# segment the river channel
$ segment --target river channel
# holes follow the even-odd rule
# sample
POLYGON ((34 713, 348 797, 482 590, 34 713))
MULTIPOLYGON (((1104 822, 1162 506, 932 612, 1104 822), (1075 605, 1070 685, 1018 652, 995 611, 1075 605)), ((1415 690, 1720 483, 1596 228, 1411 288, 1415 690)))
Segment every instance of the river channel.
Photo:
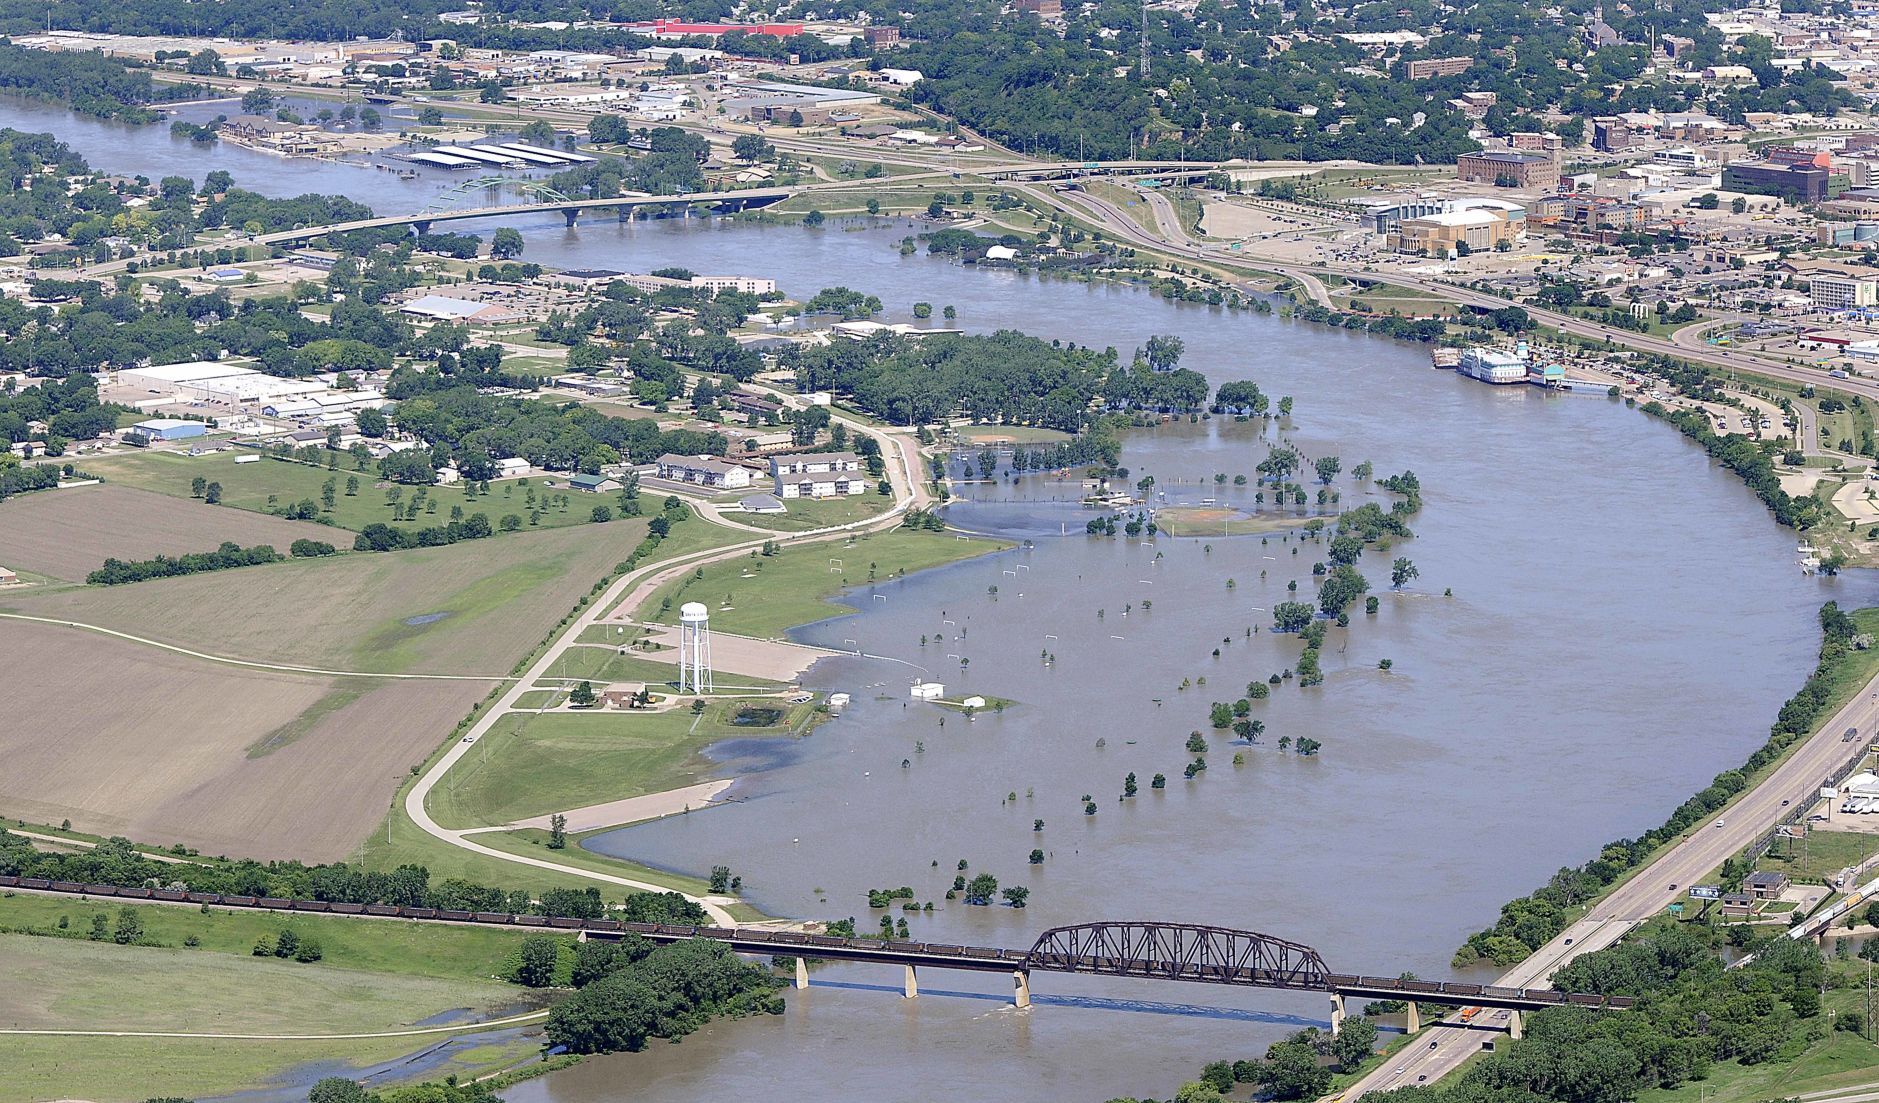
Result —
MULTIPOLYGON (((1485 386, 1428 367, 1427 349, 1265 317, 1161 302, 1140 289, 978 271, 893 249, 907 225, 762 227, 712 220, 564 226, 555 216, 519 220, 530 260, 553 266, 769 275, 796 298, 839 283, 880 296, 896 321, 918 300, 958 306, 958 326, 978 333, 1005 327, 1128 353, 1153 333, 1175 333, 1212 383, 1248 378, 1298 403, 1288 435, 1307 451, 1420 475, 1425 501, 1412 539, 1361 561, 1381 611, 1329 636, 1323 688, 1282 684, 1254 712, 1268 726, 1259 746, 1236 746, 1207 727, 1208 706, 1295 662, 1299 642, 1260 631, 1292 579, 1305 594, 1322 547, 1274 537, 1086 538, 1075 485, 1038 478, 964 487, 948 519, 1025 545, 853 593, 859 612, 799 629, 802 641, 889 657, 824 659, 806 680, 854 698, 846 713, 797 743, 745 739, 716 748, 736 803, 602 837, 589 845, 690 873, 730 864, 753 902, 773 914, 879 923, 865 890, 907 884, 937 909, 909 916, 914 938, 1024 947, 1045 927, 1101 919, 1162 919, 1253 928, 1314 945, 1338 971, 1444 973, 1456 945, 1512 898, 1611 839, 1644 831, 1717 772, 1741 763, 1812 664, 1819 603, 1867 604, 1874 582, 1801 576, 1794 543, 1744 487, 1671 430, 1610 399, 1485 386), (941 900, 959 861, 1031 889, 1029 908, 974 908, 941 900), (914 676, 1019 704, 975 719, 906 700, 914 676), (1209 770, 1192 782, 1181 777, 1189 731, 1207 732, 1209 770), (1402 554, 1421 570, 1401 594, 1388 592, 1388 557, 1402 554), (1278 751, 1283 735, 1321 740, 1313 759, 1278 751), (1116 800, 1129 771, 1142 794, 1116 800)), ((898 969, 826 966, 780 1019, 719 1023, 674 1046, 594 1061, 505 1092, 512 1103, 598 1103, 733 1098, 1083 1100, 1171 1092, 1207 1059, 1248 1056, 1328 1011, 1319 997, 1038 975, 1033 1009, 1012 1011, 1005 977, 924 974, 918 1000, 900 998, 898 969)), ((423 207, 441 183, 172 140, 163 127, 128 130, 41 106, 0 100, 0 125, 55 132, 102 169, 154 176, 228 168, 242 185, 271 193, 344 192, 386 213, 423 207)), ((1122 462, 1179 501, 1250 496, 1210 479, 1252 472, 1279 431, 1216 420, 1131 434, 1122 462)), ((840 557, 853 574, 866 546, 788 553, 840 557)), ((1347 508, 1368 492, 1346 474, 1337 480, 1347 508)))

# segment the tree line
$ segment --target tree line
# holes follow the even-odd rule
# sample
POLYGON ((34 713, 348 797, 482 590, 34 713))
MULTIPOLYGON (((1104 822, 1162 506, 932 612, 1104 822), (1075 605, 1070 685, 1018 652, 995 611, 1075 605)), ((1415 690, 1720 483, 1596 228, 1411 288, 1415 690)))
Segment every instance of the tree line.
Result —
POLYGON ((157 862, 139 853, 128 839, 116 837, 101 842, 92 850, 66 854, 40 853, 27 838, 0 830, 0 874, 64 881, 131 886, 146 884, 229 895, 307 899, 334 902, 592 918, 605 914, 638 922, 701 923, 709 919, 704 910, 676 893, 633 893, 616 908, 605 908, 595 890, 549 890, 538 897, 524 890, 506 890, 453 877, 433 884, 427 867, 409 863, 385 872, 342 863, 309 866, 297 861, 218 860, 185 865, 157 862))
POLYGON ((190 553, 175 557, 160 555, 145 560, 123 561, 112 557, 106 558, 101 567, 87 574, 86 583, 97 585, 115 585, 278 562, 285 558, 271 545, 260 545, 244 548, 233 542, 224 542, 213 552, 190 553))

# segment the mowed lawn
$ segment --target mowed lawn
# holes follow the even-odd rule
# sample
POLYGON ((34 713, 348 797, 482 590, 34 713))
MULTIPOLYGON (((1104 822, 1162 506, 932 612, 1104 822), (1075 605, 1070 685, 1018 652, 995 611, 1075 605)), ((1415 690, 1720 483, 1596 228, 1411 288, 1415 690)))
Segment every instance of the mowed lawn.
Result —
POLYGON ((880 515, 893 506, 893 500, 871 492, 865 494, 820 500, 790 499, 783 501, 787 512, 779 514, 727 512, 727 517, 740 523, 781 532, 801 532, 859 521, 880 515))
POLYGON ((659 792, 707 779, 712 765, 697 753, 709 743, 729 737, 783 735, 808 720, 809 707, 772 700, 714 700, 701 718, 686 710, 640 714, 618 711, 505 716, 460 760, 429 797, 429 812, 443 825, 458 828, 499 825, 530 817, 659 792), (730 721, 743 706, 781 709, 785 714, 774 726, 739 727, 730 721))
POLYGON ((892 580, 906 574, 1005 548, 1007 544, 984 538, 898 529, 888 532, 783 549, 777 556, 736 558, 704 566, 661 588, 649 600, 643 617, 676 624, 680 605, 692 600, 709 606, 713 630, 760 637, 780 637, 791 628, 855 610, 855 605, 831 599, 851 587, 892 580))
MULTIPOLYGON (((516 988, 494 981, 438 980, 193 950, 165 949, 9 934, 0 935, 0 975, 32 981, 0 986, 0 1022, 11 1028, 270 1034, 368 1033, 403 1029, 442 1012, 461 1010, 476 1018, 492 1018, 520 1003, 516 988)), ((6 1076, 0 1077, 0 1102, 74 1097, 106 1101, 217 1094, 251 1087, 312 1061, 377 1062, 430 1047, 438 1038, 419 1036, 342 1042, 149 1039, 7 1038, 6 1076)))
MULTIPOLYGON (((589 522, 595 504, 617 505, 614 496, 567 490, 559 477, 541 476, 494 483, 490 495, 471 495, 461 486, 414 487, 379 480, 375 463, 360 472, 349 455, 337 452, 335 469, 264 457, 256 462, 236 463, 236 459, 254 452, 238 450, 197 457, 167 452, 153 452, 88 461, 84 468, 115 484, 140 488, 204 505, 192 495, 192 482, 197 476, 222 485, 221 507, 266 513, 307 499, 321 505, 324 486, 331 479, 335 484, 334 508, 322 511, 322 522, 355 532, 373 522, 419 527, 448 523, 453 507, 461 508, 465 517, 481 511, 496 525, 505 514, 517 514, 525 527, 556 527, 589 522), (428 504, 414 521, 395 521, 392 496, 402 505, 421 490, 428 504), (357 494, 346 494, 349 479, 358 479, 357 494), (537 526, 529 525, 536 506, 542 509, 537 526), (534 506, 528 501, 531 490, 536 496, 534 506)), ((326 540, 350 548, 350 537, 335 533, 326 540)))
POLYGON ((207 506, 199 501, 184 503, 163 495, 111 483, 21 494, 0 503, 0 565, 80 582, 109 556, 126 561, 212 550, 228 540, 246 547, 269 543, 285 556, 294 540, 304 538, 333 541, 335 534, 323 526, 207 506))

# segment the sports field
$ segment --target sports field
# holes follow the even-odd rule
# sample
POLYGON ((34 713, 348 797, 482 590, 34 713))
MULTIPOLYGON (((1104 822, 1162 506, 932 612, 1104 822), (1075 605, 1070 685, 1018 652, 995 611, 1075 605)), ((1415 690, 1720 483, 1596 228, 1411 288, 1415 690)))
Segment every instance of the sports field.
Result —
POLYGON ((242 545, 270 544, 285 556, 294 540, 303 538, 333 542, 338 535, 348 547, 352 539, 315 523, 292 521, 206 505, 199 501, 187 502, 113 483, 18 495, 0 503, 0 565, 80 582, 108 557, 129 560, 212 550, 227 540, 242 545))

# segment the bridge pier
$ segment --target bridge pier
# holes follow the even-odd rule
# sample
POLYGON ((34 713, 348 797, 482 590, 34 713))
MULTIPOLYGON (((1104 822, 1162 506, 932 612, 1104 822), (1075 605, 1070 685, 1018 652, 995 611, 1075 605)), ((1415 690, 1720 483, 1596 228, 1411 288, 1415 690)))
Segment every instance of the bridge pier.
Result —
POLYGON ((632 209, 627 206, 623 205, 616 208, 617 221, 620 223, 628 223, 632 218, 632 209))
POLYGON ((1014 983, 1014 1007, 1025 1010, 1031 1006, 1031 996, 1029 980, 1029 972, 1025 970, 1020 970, 1013 973, 1014 983))
POLYGON ((1331 1004, 1331 1014, 1330 1019, 1331 1033, 1334 1038, 1340 1035, 1342 1030, 1345 1016, 1345 1005, 1344 998, 1340 993, 1332 992, 1330 996, 1331 1004))
POLYGON ((567 229, 572 229, 576 227, 579 212, 579 208, 570 208, 563 211, 567 229))
POLYGON ((423 236, 429 234, 431 229, 432 224, 430 220, 419 220, 412 223, 415 236, 423 236))
POLYGON ((905 998, 915 998, 919 995, 916 968, 912 965, 905 965, 904 970, 903 993, 905 998))
POLYGON ((1522 1018, 1523 1012, 1513 1008, 1510 1012, 1509 1025, 1509 1036, 1511 1040, 1520 1040, 1523 1036, 1523 1027, 1522 1018))
POLYGON ((794 987, 799 990, 809 988, 809 978, 805 959, 799 956, 794 959, 794 987))
POLYGON ((1421 1027, 1418 1003, 1414 999, 1406 1002, 1406 1033, 1412 1036, 1420 1032, 1421 1027))

